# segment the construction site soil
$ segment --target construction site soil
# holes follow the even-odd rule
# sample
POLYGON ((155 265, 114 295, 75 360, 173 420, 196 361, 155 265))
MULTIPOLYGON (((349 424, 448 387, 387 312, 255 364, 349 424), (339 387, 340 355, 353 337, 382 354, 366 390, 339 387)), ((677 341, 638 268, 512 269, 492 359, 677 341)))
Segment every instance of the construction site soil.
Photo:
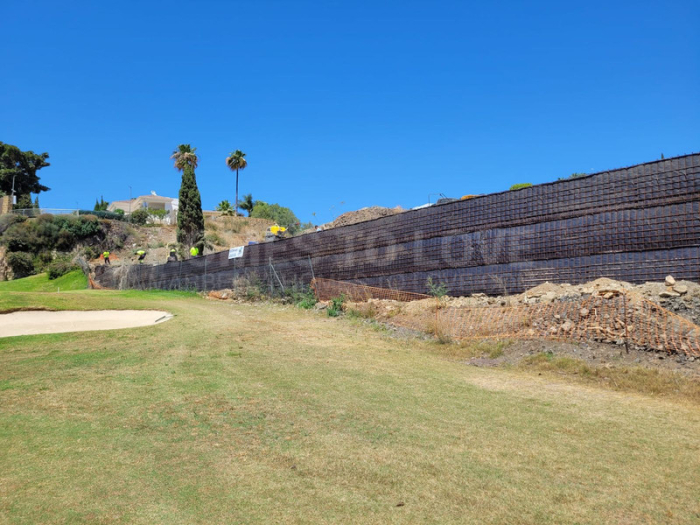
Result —
POLYGON ((400 207, 388 208, 373 206, 344 213, 331 222, 323 225, 322 229, 327 229, 341 227, 379 218, 398 214, 407 211, 400 207))

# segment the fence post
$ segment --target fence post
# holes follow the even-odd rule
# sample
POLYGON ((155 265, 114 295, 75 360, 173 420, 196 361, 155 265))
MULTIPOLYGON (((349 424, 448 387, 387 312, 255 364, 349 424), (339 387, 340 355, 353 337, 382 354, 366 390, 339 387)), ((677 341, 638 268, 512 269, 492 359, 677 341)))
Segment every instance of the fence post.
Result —
POLYGON ((181 290, 181 276, 182 264, 182 260, 180 260, 179 263, 178 283, 178 290, 182 291, 181 290))
POLYGON ((626 292, 623 291, 622 295, 623 299, 623 315, 625 330, 625 345, 626 353, 629 354, 629 350, 628 339, 629 335, 628 330, 627 305, 627 300, 628 298, 626 292))
MULTIPOLYGON (((284 293, 285 292, 285 288, 280 279, 277 273, 274 268, 273 264, 272 263, 272 259, 270 256, 269 260, 269 264, 271 271, 271 273, 273 273, 283 292, 284 293)), ((272 279, 271 282, 271 291, 273 286, 272 283, 272 279)))

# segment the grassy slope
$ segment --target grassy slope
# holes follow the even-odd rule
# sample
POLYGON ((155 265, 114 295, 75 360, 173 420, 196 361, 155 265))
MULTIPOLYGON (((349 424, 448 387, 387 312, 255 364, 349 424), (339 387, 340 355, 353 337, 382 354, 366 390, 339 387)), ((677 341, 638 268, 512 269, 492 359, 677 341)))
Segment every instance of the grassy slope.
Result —
POLYGON ((0 310, 20 306, 49 306, 53 308, 168 308, 177 317, 153 328, 0 339, 0 522, 111 523, 407 522, 462 523, 695 523, 699 520, 700 412, 695 405, 569 384, 520 372, 465 367, 436 355, 430 343, 400 341, 363 326, 283 307, 220 304, 185 294, 91 291, 62 294, 0 294, 0 310))
POLYGON ((87 280, 84 274, 81 270, 76 270, 53 280, 48 280, 48 274, 45 273, 16 280, 0 282, 0 292, 50 292, 76 290, 83 290, 87 288, 87 280))

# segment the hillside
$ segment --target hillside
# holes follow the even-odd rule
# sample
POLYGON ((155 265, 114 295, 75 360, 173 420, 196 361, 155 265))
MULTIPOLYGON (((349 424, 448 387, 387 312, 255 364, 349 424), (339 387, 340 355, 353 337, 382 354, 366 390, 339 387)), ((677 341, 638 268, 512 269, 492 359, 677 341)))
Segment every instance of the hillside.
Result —
MULTIPOLYGON (((116 265, 134 263, 136 259, 135 252, 142 249, 147 252, 143 264, 161 264, 166 262, 170 249, 176 242, 176 225, 142 226, 126 225, 127 236, 123 243, 123 247, 112 251, 114 255, 112 263, 116 265)), ((263 242, 265 231, 273 222, 268 220, 243 217, 231 217, 219 216, 205 219, 205 236, 210 245, 205 252, 210 253, 225 250, 231 247, 244 245, 251 241, 256 242, 263 242)), ((102 260, 98 257, 88 261, 92 264, 102 264, 102 260)))
MULTIPOLYGON (((63 215, 43 215, 35 219, 27 219, 7 214, 0 217, 0 281, 46 272, 53 266, 62 264, 66 271, 72 267, 75 256, 79 256, 93 266, 103 264, 100 254, 107 250, 111 252, 111 262, 115 265, 135 263, 137 250, 146 250, 145 264, 162 264, 167 260, 170 249, 176 247, 176 225, 150 225, 140 226, 120 221, 100 219, 90 215, 83 215, 79 217, 63 215)), ((253 242, 262 242, 267 228, 273 223, 269 220, 243 217, 211 216, 206 218, 205 224, 206 254, 253 242)))

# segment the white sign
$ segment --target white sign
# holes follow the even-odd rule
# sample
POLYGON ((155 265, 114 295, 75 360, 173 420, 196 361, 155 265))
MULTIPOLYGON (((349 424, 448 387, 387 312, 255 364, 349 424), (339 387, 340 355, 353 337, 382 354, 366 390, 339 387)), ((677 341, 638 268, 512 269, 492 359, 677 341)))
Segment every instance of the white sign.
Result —
POLYGON ((231 248, 230 247, 228 255, 228 259, 241 258, 243 255, 245 246, 241 246, 237 247, 231 248))

